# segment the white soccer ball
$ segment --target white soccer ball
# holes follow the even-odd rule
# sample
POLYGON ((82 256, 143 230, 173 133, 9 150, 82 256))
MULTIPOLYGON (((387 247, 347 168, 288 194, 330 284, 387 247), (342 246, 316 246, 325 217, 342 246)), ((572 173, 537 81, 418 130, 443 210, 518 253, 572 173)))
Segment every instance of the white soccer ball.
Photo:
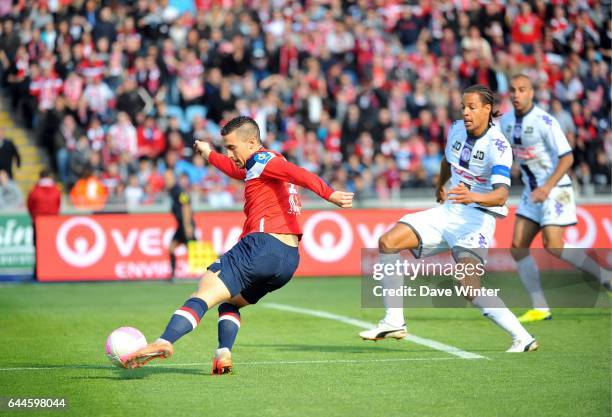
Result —
POLYGON ((138 329, 131 327, 122 327, 113 331, 107 338, 105 350, 107 356, 116 366, 123 366, 123 361, 127 356, 148 345, 145 337, 138 329))

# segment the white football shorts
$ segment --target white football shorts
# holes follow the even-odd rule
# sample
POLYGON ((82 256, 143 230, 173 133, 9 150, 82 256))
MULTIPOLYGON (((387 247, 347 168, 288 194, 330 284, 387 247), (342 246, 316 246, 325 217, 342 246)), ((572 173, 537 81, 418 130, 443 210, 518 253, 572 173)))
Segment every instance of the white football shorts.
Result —
POLYGON ((495 230, 496 218, 491 214, 477 208, 458 204, 446 203, 440 206, 422 211, 405 215, 398 222, 406 224, 413 229, 419 240, 420 247, 411 251, 416 258, 424 258, 451 249, 456 260, 460 252, 466 251, 484 263, 486 258, 487 250, 492 244, 495 230))
POLYGON ((545 201, 541 203, 534 203, 531 198, 531 190, 526 186, 523 192, 516 214, 517 216, 526 218, 534 222, 542 227, 549 226, 571 226, 577 223, 575 198, 572 186, 562 186, 560 187, 554 187, 545 201))

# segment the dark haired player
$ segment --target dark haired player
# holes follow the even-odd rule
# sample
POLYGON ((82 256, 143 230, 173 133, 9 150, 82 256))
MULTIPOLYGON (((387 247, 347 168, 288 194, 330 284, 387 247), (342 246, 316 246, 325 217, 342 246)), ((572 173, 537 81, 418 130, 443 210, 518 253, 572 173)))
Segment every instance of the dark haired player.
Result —
MULTIPOLYGON (((449 131, 436 194, 440 206, 404 216, 394 227, 379 239, 379 248, 382 263, 395 264, 402 250, 410 249, 416 258, 425 257, 450 249, 456 263, 471 264, 483 263, 494 235, 496 218, 504 218, 507 214, 506 202, 509 193, 512 153, 509 143, 501 132, 493 123, 493 117, 497 115, 493 110, 494 96, 490 89, 481 85, 475 85, 463 90, 463 120, 454 122, 449 131), (450 189, 446 192, 445 185, 450 178, 450 189)), ((538 343, 523 327, 498 296, 466 295, 467 299, 484 314, 512 336, 513 342, 508 352, 524 352, 538 349, 538 343)), ((361 332, 360 336, 366 340, 377 340, 387 338, 401 339, 407 335, 400 297, 387 297, 385 301, 386 315, 376 328, 361 332)), ((473 275, 460 281, 460 285, 472 289, 480 288, 479 277, 473 275)), ((396 288, 401 284, 401 277, 392 276, 382 280, 385 287, 396 288)))
POLYGON ((184 304, 174 313, 160 338, 134 354, 122 359, 125 367, 134 368, 142 366, 155 358, 164 358, 172 355, 174 343, 181 337, 195 329, 204 314, 211 308, 219 304, 218 338, 219 346, 214 355, 212 372, 218 374, 230 372, 232 368, 231 350, 240 326, 240 308, 253 304, 267 294, 284 286, 292 277, 299 263, 298 244, 302 233, 298 222, 301 206, 296 186, 306 187, 323 198, 343 208, 352 207, 353 193, 333 190, 319 177, 285 160, 281 154, 265 149, 261 143, 259 128, 255 121, 249 117, 241 116, 231 120, 220 130, 228 156, 213 151, 208 142, 196 141, 195 148, 212 165, 230 177, 245 181, 245 221, 239 242, 210 266, 201 279, 198 288, 184 304))
POLYGON ((195 224, 189 194, 180 187, 172 170, 166 170, 164 177, 165 185, 171 200, 171 211, 177 222, 177 229, 171 240, 169 247, 171 274, 170 278, 172 281, 175 277, 176 262, 175 251, 181 245, 185 245, 190 241, 195 239, 195 224))
POLYGON ((512 254, 517 263, 517 270, 522 281, 531 298, 533 307, 518 318, 522 322, 531 322, 551 319, 552 315, 541 287, 539 271, 534 259, 529 252, 529 248, 534 238, 541 230, 543 244, 546 249, 555 256, 598 278, 606 288, 610 289, 609 272, 602 267, 581 248, 564 248, 563 236, 566 227, 577 224, 575 199, 571 180, 567 174, 573 163, 573 156, 571 147, 557 120, 547 112, 534 104, 534 90, 531 81, 526 75, 519 74, 512 77, 510 85, 510 95, 514 110, 503 115, 500 121, 502 132, 511 143, 515 157, 520 166, 525 187, 516 214, 512 245, 512 254))

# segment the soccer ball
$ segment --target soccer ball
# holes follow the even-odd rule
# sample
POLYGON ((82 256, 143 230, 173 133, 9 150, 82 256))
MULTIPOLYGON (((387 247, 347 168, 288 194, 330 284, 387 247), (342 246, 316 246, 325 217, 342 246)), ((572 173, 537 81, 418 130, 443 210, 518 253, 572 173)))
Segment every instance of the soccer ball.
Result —
POLYGON ((116 365, 122 367, 123 365, 123 358, 148 345, 145 337, 138 329, 131 327, 122 327, 113 331, 108 337, 106 341, 105 353, 110 360, 116 365))

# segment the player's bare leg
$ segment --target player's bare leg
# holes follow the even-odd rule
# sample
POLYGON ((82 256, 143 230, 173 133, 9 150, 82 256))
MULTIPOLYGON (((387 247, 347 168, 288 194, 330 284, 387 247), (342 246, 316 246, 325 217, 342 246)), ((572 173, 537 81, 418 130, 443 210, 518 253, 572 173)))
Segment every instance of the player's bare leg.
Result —
MULTIPOLYGON (((507 308, 502 300, 496 296, 489 296, 475 295, 473 290, 481 288, 481 278, 475 273, 471 274, 466 274, 465 278, 459 281, 459 285, 467 289, 465 298, 469 300, 473 305, 480 308, 484 316, 490 319, 496 324, 512 336, 512 345, 506 352, 528 352, 537 350, 539 346, 537 341, 532 337, 520 323, 514 314, 507 308)), ((482 262, 468 252, 464 252, 456 251, 458 259, 457 262, 461 264, 473 264, 472 271, 477 271, 476 265, 482 262)), ((469 270, 464 267, 464 271, 469 270)))
POLYGON ((522 282, 526 290, 530 295, 533 308, 529 310, 519 317, 519 321, 524 322, 530 322, 553 319, 541 286, 540 274, 536 263, 534 259, 530 254, 529 248, 533 240, 540 230, 540 225, 533 221, 523 217, 517 216, 514 227, 512 246, 511 252, 513 257, 517 264, 517 271, 522 282))
POLYGON ((218 334, 219 346, 214 353, 212 365, 212 374, 223 374, 230 373, 233 368, 231 348, 233 344, 240 326, 240 316, 239 309, 250 304, 240 294, 233 297, 219 306, 218 334))
MULTIPOLYGON (((380 321, 377 327, 360 332, 359 335, 363 340, 379 340, 392 338, 398 340, 402 339, 408 335, 404 321, 402 300, 397 297, 393 298, 385 297, 384 300, 386 310, 384 319, 380 321)), ((403 223, 397 223, 394 227, 379 238, 379 250, 381 263, 386 264, 395 264, 399 259, 399 253, 403 250, 417 248, 419 245, 419 240, 411 227, 403 223)), ((400 288, 403 281, 403 276, 387 276, 383 278, 382 282, 384 289, 400 288)))
POLYGON ((584 248, 564 248, 563 236, 566 228, 559 226, 545 226, 542 231, 543 244, 547 251, 558 258, 569 263, 578 269, 587 273, 598 279, 607 290, 610 290, 610 283, 611 275, 610 271, 598 264, 596 260, 589 256, 584 248))
POLYGON ((176 259, 175 252, 178 247, 180 244, 178 241, 172 240, 169 245, 168 252, 169 250, 170 262, 170 274, 169 279, 172 283, 173 282, 175 281, 176 259))
POLYGON ((159 358, 167 358, 173 354, 173 343, 181 337, 195 329, 203 315, 211 308, 224 301, 229 300, 231 296, 228 289, 218 276, 219 272, 213 272, 208 269, 199 282, 198 288, 195 292, 191 294, 191 298, 178 310, 176 310, 164 332, 159 339, 136 352, 123 360, 124 367, 133 369, 143 366, 150 362, 151 360, 159 358))

